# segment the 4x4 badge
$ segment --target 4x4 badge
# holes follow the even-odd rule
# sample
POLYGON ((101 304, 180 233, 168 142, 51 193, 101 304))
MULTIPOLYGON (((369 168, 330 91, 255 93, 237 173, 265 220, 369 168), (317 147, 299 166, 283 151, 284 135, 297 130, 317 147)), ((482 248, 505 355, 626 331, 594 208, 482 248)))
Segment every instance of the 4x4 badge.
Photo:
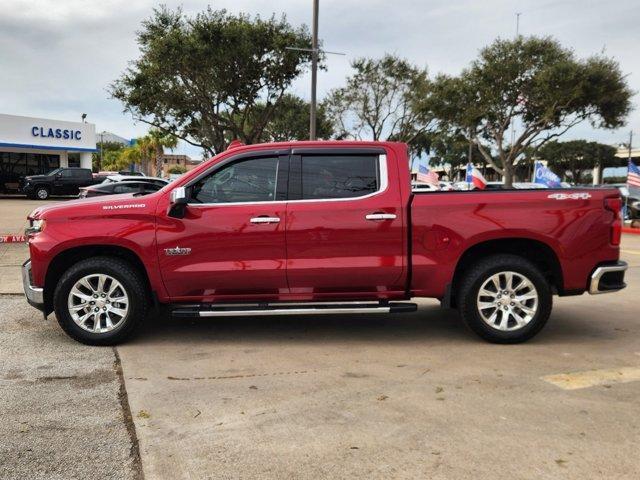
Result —
POLYGON ((166 255, 171 256, 185 255, 189 255, 191 252, 191 248, 182 248, 177 246, 174 248, 168 248, 164 249, 166 255))

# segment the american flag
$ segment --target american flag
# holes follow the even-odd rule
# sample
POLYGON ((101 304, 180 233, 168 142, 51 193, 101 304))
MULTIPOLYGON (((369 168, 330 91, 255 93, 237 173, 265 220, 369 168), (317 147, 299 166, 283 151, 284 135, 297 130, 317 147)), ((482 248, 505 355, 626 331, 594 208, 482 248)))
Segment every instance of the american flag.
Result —
POLYGON ((630 158, 628 164, 628 169, 627 184, 630 190, 640 190, 640 168, 634 164, 630 158))
POLYGON ((426 165, 420 164, 418 169, 417 180, 420 182, 432 185, 438 187, 439 185, 439 177, 437 173, 429 170, 429 169, 426 165))

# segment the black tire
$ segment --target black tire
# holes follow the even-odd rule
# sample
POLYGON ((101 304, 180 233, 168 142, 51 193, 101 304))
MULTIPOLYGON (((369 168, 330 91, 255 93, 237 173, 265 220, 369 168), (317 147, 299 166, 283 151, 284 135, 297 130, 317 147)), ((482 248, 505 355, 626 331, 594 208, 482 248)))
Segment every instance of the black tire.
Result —
POLYGON ((41 200, 45 200, 49 198, 50 194, 50 191, 48 187, 44 186, 36 186, 34 189, 34 198, 41 200))
POLYGON ((118 258, 110 257, 96 257, 80 261, 69 268, 62 276, 56 286, 53 300, 54 308, 58 322, 62 328, 69 336, 82 343, 89 345, 115 345, 121 343, 130 338, 143 322, 146 316, 149 304, 146 284, 140 273, 127 262, 118 258), (115 329, 108 332, 98 333, 88 331, 80 327, 73 319, 68 307, 68 300, 70 292, 77 281, 90 274, 106 274, 118 281, 122 285, 129 300, 129 312, 121 318, 115 329))
MULTIPOLYGON (((552 309, 552 292, 549 282, 535 265, 529 261, 516 255, 506 254, 501 254, 484 258, 469 268, 465 273, 458 290, 457 303, 460 314, 469 328, 478 335, 489 342, 505 344, 510 344, 523 342, 535 336, 544 326, 547 322, 552 309), (534 285, 537 295, 537 309, 532 318, 523 327, 517 327, 514 316, 507 323, 514 329, 508 330, 500 330, 497 325, 493 327, 483 318, 478 305, 478 294, 483 284, 494 275, 501 272, 515 272, 525 277, 534 285)), ((496 310, 488 309, 482 309, 489 315, 496 310)), ((521 310, 516 310, 519 315, 523 314, 521 310)))

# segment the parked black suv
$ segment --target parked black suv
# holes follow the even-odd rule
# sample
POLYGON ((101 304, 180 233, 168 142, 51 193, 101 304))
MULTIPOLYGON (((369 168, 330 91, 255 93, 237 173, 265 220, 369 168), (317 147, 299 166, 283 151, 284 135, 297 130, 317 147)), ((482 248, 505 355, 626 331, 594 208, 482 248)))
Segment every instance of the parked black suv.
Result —
POLYGON ((36 198, 42 200, 48 199, 51 195, 78 195, 80 187, 85 187, 96 183, 90 169, 80 168, 59 168, 45 175, 28 176, 24 178, 24 182, 21 189, 29 198, 36 198))

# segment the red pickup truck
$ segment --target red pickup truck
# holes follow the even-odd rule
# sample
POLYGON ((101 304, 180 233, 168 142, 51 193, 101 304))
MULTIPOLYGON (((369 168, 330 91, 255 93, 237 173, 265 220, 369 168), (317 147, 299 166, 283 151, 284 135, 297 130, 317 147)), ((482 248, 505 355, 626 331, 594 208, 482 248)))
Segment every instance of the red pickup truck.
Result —
POLYGON ((82 343, 106 345, 123 341, 139 326, 151 308, 165 305, 178 317, 195 317, 409 312, 417 309, 411 298, 428 297, 439 298, 444 306, 457 308, 469 327, 484 339, 500 343, 516 343, 532 337, 545 325, 552 309, 552 295, 612 292, 624 288, 625 263, 619 260, 621 197, 616 189, 585 189, 424 192, 412 192, 406 144, 387 142, 292 142, 243 146, 227 150, 157 192, 145 196, 129 194, 72 201, 38 208, 28 216, 30 257, 23 267, 23 282, 28 301, 47 315, 54 310, 63 331, 82 343))

